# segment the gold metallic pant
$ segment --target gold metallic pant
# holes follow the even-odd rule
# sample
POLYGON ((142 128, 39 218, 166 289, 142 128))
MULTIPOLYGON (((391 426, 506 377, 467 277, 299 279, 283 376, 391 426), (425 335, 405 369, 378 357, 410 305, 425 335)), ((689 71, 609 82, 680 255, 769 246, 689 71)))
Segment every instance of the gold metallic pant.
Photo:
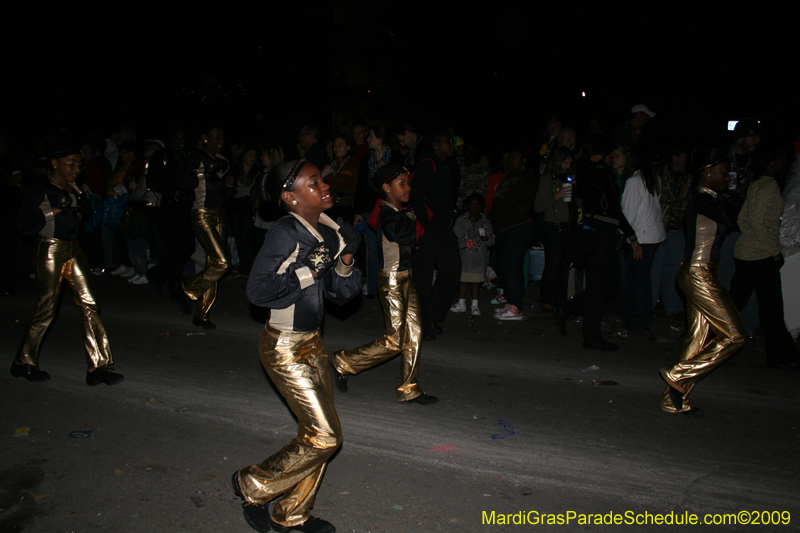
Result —
POLYGON ((384 311, 386 334, 369 343, 354 349, 335 352, 333 357, 334 365, 341 374, 356 374, 373 367, 401 353, 401 361, 402 367, 401 380, 397 387, 396 400, 401 401, 408 401, 424 393, 417 383, 419 368, 419 355, 422 332, 419 301, 413 280, 409 271, 395 272, 380 270, 377 281, 378 293, 384 311))
POLYGON ((198 319, 207 320, 211 308, 216 298, 218 280, 225 274, 229 267, 227 255, 228 225, 221 208, 201 208, 192 210, 192 224, 194 233, 207 255, 205 267, 198 273, 184 280, 183 289, 192 300, 199 300, 195 315, 198 319))
POLYGON ((273 520, 287 526, 299 525, 308 519, 327 461, 341 444, 341 427, 333 402, 332 388, 327 353, 319 332, 283 332, 267 325, 260 338, 259 347, 262 365, 298 420, 299 424, 297 438, 261 463, 239 470, 239 483, 244 496, 250 503, 265 504, 283 493, 283 498, 273 506, 273 520))
POLYGON ((678 275, 678 284, 686 296, 688 325, 687 333, 683 343, 680 360, 675 366, 662 368, 661 373, 665 380, 683 394, 683 405, 681 409, 675 409, 669 397, 669 387, 665 388, 661 401, 662 410, 669 412, 683 412, 692 409, 687 398, 696 383, 720 365, 741 348, 745 338, 744 329, 735 306, 728 292, 717 280, 717 265, 712 263, 682 263, 678 275))
POLYGON ((55 315, 63 280, 67 282, 72 290, 74 302, 78 308, 84 331, 84 342, 89 370, 113 364, 113 357, 104 327, 99 317, 99 306, 96 300, 92 275, 85 256, 77 241, 67 241, 37 237, 33 246, 33 259, 39 300, 32 316, 15 360, 16 364, 38 365, 39 354, 44 337, 55 315))

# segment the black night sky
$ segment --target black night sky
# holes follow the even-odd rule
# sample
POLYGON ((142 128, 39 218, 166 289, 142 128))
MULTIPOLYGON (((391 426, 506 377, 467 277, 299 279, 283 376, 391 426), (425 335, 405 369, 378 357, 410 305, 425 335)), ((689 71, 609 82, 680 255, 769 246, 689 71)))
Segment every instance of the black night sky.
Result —
POLYGON ((691 142, 722 142, 726 120, 752 115, 787 142, 799 134, 795 54, 798 42, 789 25, 797 10, 737 11, 652 3, 596 4, 486 2, 471 10, 465 3, 433 2, 425 4, 336 1, 324 3, 260 2, 173 4, 128 3, 16 8, 18 16, 6 19, 3 128, 13 136, 33 136, 57 128, 83 133, 109 133, 125 122, 148 134, 181 122, 195 128, 216 121, 237 138, 292 140, 302 123, 314 122, 327 132, 349 126, 356 119, 408 120, 423 130, 450 124, 464 138, 510 143, 537 137, 548 114, 560 110, 581 133, 590 118, 599 118, 606 132, 625 119, 632 104, 645 103, 658 114, 648 127, 656 138, 682 137, 691 142))

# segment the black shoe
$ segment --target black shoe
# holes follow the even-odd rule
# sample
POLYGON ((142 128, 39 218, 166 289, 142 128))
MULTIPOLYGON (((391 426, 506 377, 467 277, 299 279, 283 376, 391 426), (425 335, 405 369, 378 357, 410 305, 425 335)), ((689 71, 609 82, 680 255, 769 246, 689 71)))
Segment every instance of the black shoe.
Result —
POLYGON ((113 372, 106 366, 97 368, 93 371, 89 372, 87 371, 86 381, 87 385, 94 386, 104 383, 110 386, 121 382, 124 380, 124 376, 118 373, 113 372))
POLYGON ((234 494, 243 500, 242 506, 245 519, 250 526, 257 531, 262 532, 269 532, 271 529, 271 518, 268 504, 254 504, 245 500, 238 481, 238 470, 232 474, 231 483, 234 494))
POLYGON ((683 396, 681 392, 674 387, 668 383, 669 395, 670 399, 675 409, 680 410, 683 408, 683 396))
POLYGON ((408 400, 404 403, 416 403, 424 406, 433 405, 439 401, 438 397, 432 396, 424 393, 410 400, 408 400))
POLYGON ((425 328, 426 330, 435 335, 439 335, 443 334, 443 329, 438 323, 433 320, 429 319, 426 323, 425 328))
POLYGON ((614 351, 618 350, 619 346, 617 344, 609 342, 603 339, 595 340, 591 340, 585 339, 583 343, 583 347, 587 349, 596 349, 602 351, 614 351))
POLYGON ((311 516, 310 516, 304 523, 290 527, 284 526, 273 521, 271 524, 274 530, 280 533, 289 533, 293 532, 308 533, 335 533, 335 527, 330 523, 324 520, 311 516))
POLYGON ((423 328, 422 340, 425 341, 434 341, 437 339, 436 335, 435 335, 425 328, 423 328))
POLYGON ((201 327, 206 330, 211 330, 216 329, 216 325, 209 320, 202 320, 195 316, 192 322, 194 326, 201 327))
POLYGON ((232 475, 232 477, 231 482, 233 491, 236 496, 243 499, 243 494, 241 491, 238 479, 238 471, 235 471, 232 475))
POLYGON ((329 357, 329 362, 334 383, 336 387, 340 392, 345 393, 348 391, 348 375, 343 374, 338 371, 335 365, 333 357, 329 357))
POLYGON ((704 411, 701 409, 693 406, 690 410, 682 412, 682 414, 689 418, 696 419, 700 419, 704 418, 704 411))
POLYGON ((33 365, 12 363, 10 370, 11 374, 15 377, 22 377, 32 382, 38 382, 45 381, 50 379, 50 375, 46 372, 33 365))
POLYGON ((569 315, 568 311, 563 306, 559 305, 552 306, 552 312, 556 320, 556 324, 559 331, 562 336, 567 337, 567 322, 569 315))
POLYGON ((251 528, 259 532, 264 533, 271 531, 272 522, 268 504, 255 504, 245 501, 242 504, 243 514, 246 521, 251 528))

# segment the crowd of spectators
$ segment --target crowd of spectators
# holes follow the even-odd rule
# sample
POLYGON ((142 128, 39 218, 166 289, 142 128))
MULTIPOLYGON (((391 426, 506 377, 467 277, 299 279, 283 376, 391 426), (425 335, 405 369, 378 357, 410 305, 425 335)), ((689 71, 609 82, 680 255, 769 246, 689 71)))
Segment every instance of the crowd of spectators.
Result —
MULTIPOLYGON (((225 275, 246 278, 267 231, 282 214, 264 186, 270 171, 285 160, 300 157, 318 166, 335 199, 328 215, 352 222, 366 237, 358 256, 365 272, 363 292, 368 299, 376 294, 378 239, 369 223, 378 199, 368 185, 372 176, 385 164, 403 164, 412 175, 411 204, 420 226, 411 266, 420 299, 424 340, 436 340, 449 313, 480 315, 478 288, 497 286, 495 320, 522 320, 531 312, 555 313, 560 331, 566 335, 566 318, 582 314, 584 347, 612 351, 618 346, 602 337, 602 313, 612 312, 618 322, 610 333, 620 338, 649 331, 655 306, 675 320, 685 320, 685 299, 675 280, 686 248, 684 213, 694 187, 690 156, 695 148, 679 138, 657 144, 648 139, 648 124, 657 114, 641 103, 606 135, 595 121, 585 130, 554 112, 545 120, 541 139, 518 140, 493 153, 483 145, 464 139, 451 126, 424 132, 408 122, 361 121, 327 136, 316 125, 306 124, 277 143, 262 142, 213 125, 196 135, 183 127, 144 136, 128 124, 109 135, 86 135, 82 140, 82 171, 78 184, 91 200, 94 216, 85 222, 80 239, 94 274, 122 276, 135 285, 164 286, 185 314, 191 314, 192 301, 186 298, 184 278, 205 268, 204 243, 195 241, 190 213, 199 193, 187 184, 212 141, 214 172, 221 178, 218 198, 228 229, 224 244, 225 275), (544 248, 544 266, 533 301, 525 302, 530 275, 526 259, 532 249, 544 248), (472 306, 465 305, 469 288, 472 306)), ((767 362, 797 365, 797 351, 791 339, 799 333, 782 327, 780 269, 784 259, 797 252, 800 241, 797 183, 800 179, 800 165, 788 139, 772 139, 757 120, 742 118, 728 134, 729 188, 723 194, 743 209, 721 250, 718 281, 732 292, 750 337, 761 327, 767 339, 767 362)), ((36 140, 27 154, 20 140, 0 134, 0 169, 5 227, 12 227, 16 212, 31 182, 48 179, 48 137, 36 140)), ((27 271, 20 259, 26 240, 15 232, 1 232, 11 260, 3 263, 2 293, 14 295, 16 279, 27 271)))

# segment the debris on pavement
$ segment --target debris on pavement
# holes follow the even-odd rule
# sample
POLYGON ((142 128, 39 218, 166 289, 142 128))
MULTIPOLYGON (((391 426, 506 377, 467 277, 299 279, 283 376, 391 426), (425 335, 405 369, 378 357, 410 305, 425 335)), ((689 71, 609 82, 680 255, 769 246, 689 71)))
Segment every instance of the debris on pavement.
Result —
POLYGON ((21 428, 16 428, 15 431, 14 436, 17 437, 24 437, 29 435, 30 428, 28 427, 19 427, 21 428))
POLYGON ((582 368, 582 372, 588 372, 595 371, 600 369, 601 368, 595 365, 592 365, 588 367, 583 369, 582 368))
POLYGON ((505 433, 500 433, 491 435, 491 439, 495 440, 502 439, 515 435, 514 429, 511 425, 504 421, 503 419, 498 420, 498 424, 505 429, 505 433))
POLYGON ((74 431, 68 434, 68 437, 73 438, 88 438, 93 436, 93 431, 91 430, 83 430, 81 431, 74 431))
POLYGON ((605 380, 601 381, 595 380, 591 380, 589 383, 593 386, 603 385, 604 386, 608 386, 619 385, 619 383, 611 380, 605 380))

